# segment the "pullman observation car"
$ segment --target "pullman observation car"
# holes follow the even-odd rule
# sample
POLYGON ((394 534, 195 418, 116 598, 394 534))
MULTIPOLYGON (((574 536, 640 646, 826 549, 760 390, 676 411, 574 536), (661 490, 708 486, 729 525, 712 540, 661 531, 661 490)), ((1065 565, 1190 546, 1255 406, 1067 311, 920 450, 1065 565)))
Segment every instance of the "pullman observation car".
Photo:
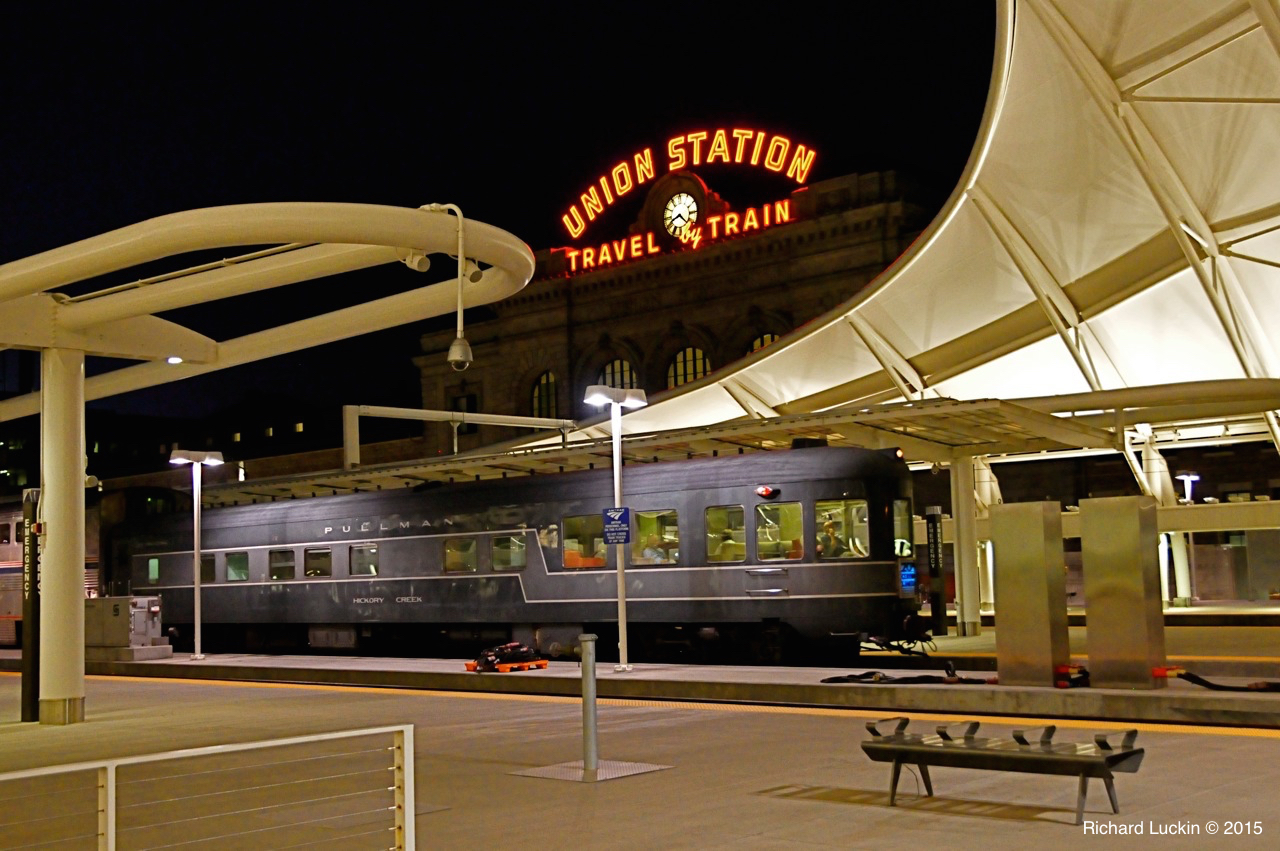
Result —
MULTIPOLYGON (((602 511, 613 504, 610 469, 207 509, 202 521, 202 629, 208 649, 266 651, 309 648, 426 655, 448 638, 479 645, 519 639, 553 656, 565 650, 583 630, 599 632, 603 649, 617 632, 615 546, 604 546, 602 511)), ((911 478, 896 452, 815 447, 710 459, 628 466, 623 473, 624 502, 631 510, 631 543, 624 547, 629 647, 637 660, 660 658, 664 649, 725 649, 727 658, 776 660, 791 639, 821 640, 867 633, 892 636, 910 607, 911 590, 901 585, 911 553, 911 478)), ((179 647, 189 643, 193 618, 191 517, 172 515, 127 522, 114 530, 112 548, 129 580, 114 592, 161 597, 165 626, 176 629, 179 647)))

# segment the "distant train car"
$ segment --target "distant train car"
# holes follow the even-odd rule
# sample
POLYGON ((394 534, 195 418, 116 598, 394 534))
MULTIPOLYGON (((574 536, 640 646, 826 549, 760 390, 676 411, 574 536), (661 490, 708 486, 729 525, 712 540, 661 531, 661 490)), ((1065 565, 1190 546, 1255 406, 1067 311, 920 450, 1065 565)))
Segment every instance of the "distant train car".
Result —
MULTIPOLYGON (((206 648, 264 650, 305 647, 419 654, 436 652, 438 638, 490 644, 515 638, 556 654, 585 630, 616 636, 616 547, 604 545, 602 510, 613 505, 611 472, 604 470, 445 485, 417 491, 379 492, 205 510, 202 525, 202 628, 206 648)), ((911 479, 906 465, 894 452, 818 447, 627 467, 622 477, 625 503, 631 510, 631 543, 625 547, 629 646, 635 659, 654 658, 661 648, 725 648, 730 658, 775 660, 789 638, 821 639, 867 632, 889 636, 902 621, 912 592, 901 585, 902 566, 911 556, 911 479)), ((161 597, 165 626, 177 629, 181 647, 193 621, 191 517, 173 515, 123 523, 113 530, 113 570, 127 572, 130 594, 161 597)))
MULTIPOLYGON (((23 609, 22 582, 23 513, 21 501, 0 503, 0 647, 17 645, 23 609)), ((86 597, 99 596, 99 514, 96 506, 87 510, 85 527, 86 539, 85 589, 86 597)))

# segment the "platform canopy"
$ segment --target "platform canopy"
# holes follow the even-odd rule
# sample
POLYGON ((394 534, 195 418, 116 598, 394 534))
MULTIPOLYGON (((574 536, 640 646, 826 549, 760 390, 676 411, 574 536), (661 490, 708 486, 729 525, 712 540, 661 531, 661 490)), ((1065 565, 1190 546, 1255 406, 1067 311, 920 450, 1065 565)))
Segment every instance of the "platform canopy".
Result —
MULTIPOLYGON (((852 409, 895 401, 1017 399, 1199 382, 1280 378, 1280 7, 1275 0, 1123 0, 1079 3, 1056 0, 1000 0, 991 86, 980 131, 961 181, 936 219, 910 249, 873 282, 833 310, 767 348, 698 382, 664 394, 623 419, 628 434, 852 409)), ((1278 437, 1274 396, 1214 427, 1248 427, 1278 437)))
MULTIPOLYGON (((213 340, 155 314, 398 261, 419 273, 431 269, 431 255, 458 254, 461 226, 469 268, 462 297, 468 307, 511 296, 525 286, 535 270, 532 252, 521 240, 491 225, 450 215, 456 206, 434 204, 418 209, 347 203, 262 203, 192 210, 159 217, 22 259, 0 264, 0 348, 63 349, 145 362, 85 379, 85 399, 96 399, 181 379, 445 314, 457 307, 461 269, 455 274, 453 258, 437 265, 433 272, 442 280, 232 339, 213 340), (271 246, 115 286, 94 287, 73 296, 63 291, 67 286, 144 264, 197 251, 264 245, 271 246)), ((0 422, 39 412, 39 392, 0 401, 0 422)), ((293 301, 305 310, 311 300, 297 292, 293 301)))

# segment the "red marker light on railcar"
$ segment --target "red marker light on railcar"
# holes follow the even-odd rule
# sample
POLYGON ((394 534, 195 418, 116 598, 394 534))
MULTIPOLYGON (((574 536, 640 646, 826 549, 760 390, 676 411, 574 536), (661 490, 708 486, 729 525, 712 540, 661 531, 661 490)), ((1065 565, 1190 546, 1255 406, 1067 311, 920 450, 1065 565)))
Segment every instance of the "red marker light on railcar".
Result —
POLYGON ((755 493, 759 496, 765 499, 770 499, 778 495, 779 489, 766 485, 762 485, 755 488, 755 493))

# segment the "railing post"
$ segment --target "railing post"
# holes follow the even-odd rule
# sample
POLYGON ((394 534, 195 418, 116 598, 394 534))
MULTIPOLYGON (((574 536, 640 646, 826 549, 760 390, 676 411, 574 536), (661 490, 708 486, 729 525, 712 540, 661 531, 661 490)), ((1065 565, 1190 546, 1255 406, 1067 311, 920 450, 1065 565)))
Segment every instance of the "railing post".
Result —
POLYGON ((110 762, 98 768, 98 848, 102 851, 116 851, 116 765, 110 762))
POLYGON ((414 731, 412 726, 407 725, 394 733, 395 819, 396 848, 411 851, 416 847, 414 768, 414 731))
POLYGON ((598 758, 597 731, 596 684, 596 652, 595 643, 598 637, 593 634, 581 634, 579 638, 582 655, 583 741, 584 754, 583 763, 583 782, 593 782, 597 781, 598 758))

